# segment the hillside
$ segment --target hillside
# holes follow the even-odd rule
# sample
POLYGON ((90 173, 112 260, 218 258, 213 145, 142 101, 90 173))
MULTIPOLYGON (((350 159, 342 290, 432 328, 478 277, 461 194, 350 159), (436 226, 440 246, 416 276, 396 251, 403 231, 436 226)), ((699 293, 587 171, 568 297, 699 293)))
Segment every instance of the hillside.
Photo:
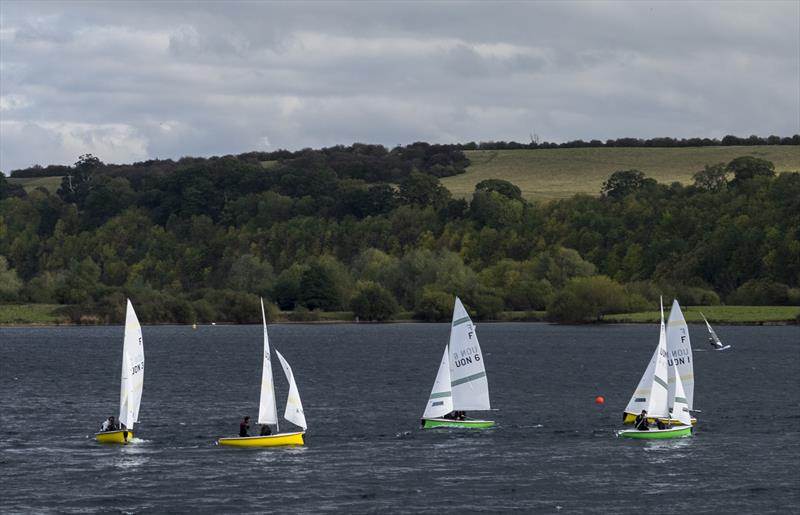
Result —
POLYGON ((456 196, 465 197, 473 193, 475 184, 485 179, 498 178, 507 180, 517 185, 527 199, 544 200, 570 197, 576 193, 599 194, 603 182, 616 170, 637 169, 661 183, 668 184, 675 181, 691 185, 693 173, 704 168, 705 164, 726 163, 737 157, 750 155, 774 162, 776 172, 791 171, 800 171, 800 149, 796 146, 766 146, 724 146, 669 148, 582 148, 499 150, 484 150, 464 151, 471 163, 464 174, 442 179, 442 183, 456 196))

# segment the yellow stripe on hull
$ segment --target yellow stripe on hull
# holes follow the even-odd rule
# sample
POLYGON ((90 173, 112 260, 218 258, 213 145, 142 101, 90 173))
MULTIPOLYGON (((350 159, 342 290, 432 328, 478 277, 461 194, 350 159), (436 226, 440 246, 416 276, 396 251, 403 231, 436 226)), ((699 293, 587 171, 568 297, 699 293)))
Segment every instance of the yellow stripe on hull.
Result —
POLYGON ((124 444, 128 443, 133 439, 134 435, 133 431, 125 430, 118 430, 116 431, 109 431, 99 432, 95 434, 96 440, 101 443, 105 443, 124 444))
POLYGON ((285 446, 304 445, 304 436, 305 432, 297 432, 293 433, 288 433, 265 436, 235 437, 225 438, 220 438, 217 443, 221 445, 244 447, 262 447, 285 446))
MULTIPOLYGON (((634 423, 636 418, 639 415, 636 415, 625 412, 624 415, 623 425, 629 425, 634 423)), ((648 417, 648 424, 656 424, 656 419, 648 417)), ((681 425, 680 421, 674 419, 670 421, 672 425, 681 425)), ((697 419, 693 417, 691 419, 691 423, 693 426, 697 424, 697 419)), ((666 423, 668 421, 665 419, 661 419, 666 423)))

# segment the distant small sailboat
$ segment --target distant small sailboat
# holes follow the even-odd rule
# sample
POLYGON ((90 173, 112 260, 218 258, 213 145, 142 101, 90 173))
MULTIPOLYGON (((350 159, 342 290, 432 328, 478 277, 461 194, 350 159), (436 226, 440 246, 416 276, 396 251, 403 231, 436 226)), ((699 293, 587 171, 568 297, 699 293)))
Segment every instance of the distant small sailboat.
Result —
POLYGON ((460 418, 452 415, 460 411, 490 410, 489 392, 483 357, 474 326, 460 299, 456 297, 454 307, 449 344, 445 349, 430 396, 421 420, 422 428, 426 429, 442 427, 471 428, 486 428, 494 426, 494 421, 460 418))
POLYGON ((289 384, 289 390, 284 415, 285 419, 302 428, 303 431, 284 433, 279 433, 279 422, 275 397, 271 357, 264 307, 262 298, 261 303, 263 327, 263 362, 258 424, 276 425, 276 434, 261 436, 252 436, 220 438, 217 444, 222 445, 246 447, 264 447, 298 445, 305 445, 304 437, 307 425, 298 390, 291 367, 284 357, 276 349, 275 351, 289 384))
POLYGON ((710 345, 716 350, 721 351, 731 348, 731 345, 724 345, 721 341, 712 327, 708 321, 702 313, 700 313, 707 327, 709 334, 708 340, 710 345))
POLYGON ((127 443, 134 437, 133 430, 134 423, 138 423, 138 415, 142 397, 144 374, 144 355, 141 326, 129 298, 127 301, 120 389, 120 408, 118 421, 124 429, 99 432, 95 434, 96 440, 103 443, 127 443))
POLYGON ((677 423, 677 427, 655 428, 647 430, 632 429, 619 431, 618 436, 637 439, 664 439, 691 436, 693 430, 687 397, 678 368, 677 360, 668 358, 667 341, 667 332, 665 327, 662 303, 661 310, 661 320, 658 346, 625 411, 626 415, 634 413, 639 414, 645 409, 649 419, 666 421, 668 424, 677 423), (674 377, 674 394, 671 390, 668 377, 670 368, 674 377))

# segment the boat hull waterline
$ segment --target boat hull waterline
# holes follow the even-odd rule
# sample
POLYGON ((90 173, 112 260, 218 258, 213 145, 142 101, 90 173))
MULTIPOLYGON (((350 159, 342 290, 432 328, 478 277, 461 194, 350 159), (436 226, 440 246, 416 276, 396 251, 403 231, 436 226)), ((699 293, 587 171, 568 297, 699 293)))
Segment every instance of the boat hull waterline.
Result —
POLYGON ((305 432, 296 432, 292 433, 285 433, 263 436, 236 437, 220 438, 217 443, 221 445, 243 447, 266 447, 289 446, 298 446, 306 444, 304 438, 305 432))
POLYGON ((623 430, 618 432, 618 436, 631 439, 665 439, 680 438, 692 436, 693 432, 693 428, 690 426, 680 426, 674 428, 662 429, 638 430, 634 429, 628 430, 623 430))
POLYGON ((117 430, 113 431, 106 431, 95 433, 96 442, 104 443, 125 444, 130 442, 134 436, 133 431, 125 430, 117 430))
POLYGON ((437 418, 433 419, 422 419, 422 429, 446 428, 484 429, 492 427, 495 425, 495 421, 481 420, 462 420, 442 419, 437 418))

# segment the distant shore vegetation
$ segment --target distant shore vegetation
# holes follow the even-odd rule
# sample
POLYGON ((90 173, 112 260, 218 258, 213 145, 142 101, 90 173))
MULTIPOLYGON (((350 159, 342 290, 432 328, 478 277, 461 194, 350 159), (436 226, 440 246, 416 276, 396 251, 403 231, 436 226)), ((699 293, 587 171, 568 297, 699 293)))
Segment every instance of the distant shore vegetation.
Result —
MULTIPOLYGON (((639 169, 618 170, 605 179, 599 196, 579 195, 547 202, 526 200, 518 186, 500 176, 479 181, 470 198, 455 198, 439 179, 464 173, 469 165, 464 146, 419 143, 389 150, 376 144, 319 149, 109 165, 90 155, 81 156, 74 166, 14 171, 12 177, 57 180, 57 189, 41 185, 28 190, 0 174, 0 303, 59 305, 53 317, 74 323, 120 323, 124 317, 124 298, 131 297, 143 323, 259 322, 258 296, 268 299, 270 317, 300 321, 325 319, 326 313, 350 313, 361 320, 392 320, 401 317, 432 321, 448 320, 457 293, 476 319, 501 319, 518 312, 545 313, 545 319, 567 323, 599 321, 609 316, 653 310, 661 294, 687 305, 800 306, 800 173, 776 173, 772 162, 750 155, 692 170, 692 184, 661 184, 639 169)), ((799 136, 771 143, 798 145, 799 136)))

